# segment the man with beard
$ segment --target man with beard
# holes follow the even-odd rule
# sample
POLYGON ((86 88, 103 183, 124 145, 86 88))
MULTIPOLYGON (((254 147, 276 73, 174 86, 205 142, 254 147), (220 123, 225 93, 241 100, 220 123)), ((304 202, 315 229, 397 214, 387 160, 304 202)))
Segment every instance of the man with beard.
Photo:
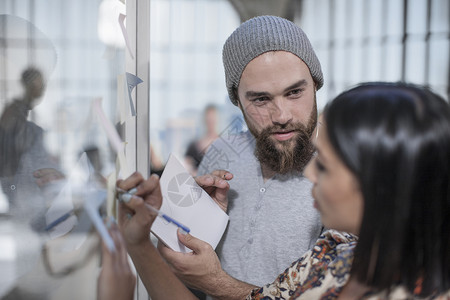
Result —
POLYGON ((215 184, 216 190, 207 189, 217 201, 224 203, 223 195, 227 190, 229 225, 217 249, 223 271, 218 264, 211 264, 215 258, 214 250, 207 244, 188 235, 186 246, 195 252, 188 254, 178 253, 159 245, 160 252, 178 276, 189 286, 202 290, 216 298, 231 298, 235 295, 241 295, 239 283, 227 274, 243 282, 242 291, 249 291, 245 282, 258 286, 270 282, 301 254, 310 249, 318 238, 322 228, 319 215, 312 205, 311 184, 301 173, 313 154, 312 140, 317 121, 315 93, 324 84, 320 64, 305 33, 293 23, 282 18, 271 16, 260 16, 245 22, 233 32, 224 45, 223 56, 227 88, 231 102, 241 109, 249 132, 222 136, 213 143, 203 159, 198 172, 209 173, 216 169, 225 169, 230 173, 214 171, 210 176, 198 177, 197 181, 204 187, 215 184), (227 179, 234 178, 228 183, 224 180, 218 180, 217 176, 227 179))

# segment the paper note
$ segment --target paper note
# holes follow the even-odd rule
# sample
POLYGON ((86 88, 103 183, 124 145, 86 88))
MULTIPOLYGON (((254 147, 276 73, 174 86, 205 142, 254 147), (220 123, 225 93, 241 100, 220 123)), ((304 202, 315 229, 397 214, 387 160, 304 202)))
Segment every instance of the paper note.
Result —
MULTIPOLYGON (((160 181, 163 198, 163 202, 160 211, 172 218, 187 226, 191 230, 190 234, 208 243, 215 249, 223 234, 227 225, 229 217, 200 186, 196 183, 194 179, 174 155, 170 155, 169 159, 166 165, 160 181)), ((191 250, 179 243, 177 235, 177 226, 168 222, 161 218, 157 218, 153 224, 151 230, 162 242, 174 250, 180 252, 191 252, 191 250)))
POLYGON ((120 123, 123 124, 127 119, 128 114, 127 109, 125 93, 125 75, 120 73, 117 77, 117 108, 120 114, 120 123))
POLYGON ((106 134, 109 141, 116 153, 118 157, 120 164, 120 171, 124 177, 128 177, 131 173, 126 162, 125 151, 124 143, 122 141, 117 131, 114 126, 111 122, 106 116, 101 106, 101 98, 97 98, 93 100, 92 106, 94 111, 99 118, 100 123, 106 134))
POLYGON ((125 15, 121 13, 119 15, 118 21, 124 37, 127 48, 132 59, 134 59, 133 51, 130 44, 127 32, 124 21, 125 21, 126 15, 125 15))
POLYGON ((132 116, 135 116, 136 114, 132 98, 132 92, 135 87, 136 86, 141 83, 143 82, 143 80, 136 76, 130 73, 126 72, 126 78, 128 90, 128 95, 130 106, 132 116))
MULTIPOLYGON (((117 220, 117 216, 116 211, 117 210, 115 198, 116 197, 115 192, 115 187, 117 179, 117 171, 113 171, 108 177, 107 175, 107 195, 106 210, 107 216, 112 216, 116 218, 117 220)), ((117 166, 116 170, 120 169, 117 166)))

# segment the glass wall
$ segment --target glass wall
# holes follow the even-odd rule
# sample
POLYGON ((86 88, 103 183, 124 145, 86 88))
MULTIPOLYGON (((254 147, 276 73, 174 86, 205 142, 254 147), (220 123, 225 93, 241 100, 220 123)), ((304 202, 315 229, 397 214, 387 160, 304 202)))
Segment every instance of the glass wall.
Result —
POLYGON ((0 5, 0 179, 0 298, 5 299, 95 299, 96 285, 99 263, 99 239, 82 205, 89 187, 104 189, 108 175, 115 169, 115 158, 93 106, 96 99, 102 99, 99 106, 108 119, 115 120, 117 113, 117 77, 125 72, 124 57, 124 39, 117 20, 120 12, 125 13, 125 4, 119 1, 85 0, 74 1, 62 0, 1 0, 0 5))
MULTIPOLYGON (((139 50, 127 34, 126 25, 136 21, 136 11, 127 12, 124 0, 2 0, 0 4, 0 142, 1 173, 0 208, 0 293, 1 299, 95 299, 97 277, 100 264, 100 239, 86 211, 85 200, 97 197, 90 194, 91 190, 105 192, 112 174, 116 171, 116 150, 105 127, 111 126, 121 134, 128 131, 123 121, 133 119, 130 114, 129 97, 126 73, 126 58, 132 53, 134 62, 140 62, 136 56, 139 50)), ((150 5, 150 129, 153 153, 158 155, 162 165, 170 153, 177 154, 182 159, 189 141, 205 135, 203 112, 207 105, 213 104, 218 113, 211 118, 218 133, 237 110, 227 99, 221 56, 222 46, 226 38, 240 23, 237 14, 226 0, 151 0, 150 5)), ((110 207, 98 200, 93 209, 103 216, 110 207)), ((146 297, 139 291, 135 297, 146 297)))

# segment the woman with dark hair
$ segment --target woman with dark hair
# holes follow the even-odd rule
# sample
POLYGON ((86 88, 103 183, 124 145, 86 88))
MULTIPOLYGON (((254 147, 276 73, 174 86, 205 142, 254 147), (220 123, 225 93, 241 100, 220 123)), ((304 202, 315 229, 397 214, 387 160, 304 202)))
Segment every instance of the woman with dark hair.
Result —
POLYGON ((425 296, 450 289, 450 128, 449 124, 450 116, 448 103, 428 90, 408 85, 386 85, 379 86, 367 85, 350 92, 334 101, 325 118, 328 126, 334 128, 328 130, 330 143, 349 169, 359 179, 364 202, 363 216, 351 274, 359 281, 380 289, 387 289, 394 283, 401 283, 411 292, 416 291, 425 296), (358 113, 353 115, 353 125, 349 113, 344 111, 346 106, 358 113))
MULTIPOLYGON (((326 107, 318 137, 315 142, 317 153, 305 169, 305 174, 313 183, 314 206, 319 210, 323 225, 329 229, 322 234, 315 247, 295 262, 271 284, 258 288, 230 277, 221 269, 217 257, 206 257, 204 261, 211 266, 209 274, 200 275, 205 292, 221 299, 262 299, 450 299, 450 189, 450 107, 443 99, 426 88, 402 83, 368 83, 360 85, 341 94, 326 107), (233 285, 234 295, 220 293, 222 288, 233 285)), ((149 239, 150 227, 155 217, 146 205, 161 206, 161 195, 157 176, 145 180, 136 172, 126 180, 118 182, 118 187, 128 190, 137 187, 136 194, 122 202, 119 209, 120 226, 129 252, 152 299, 186 299, 194 297, 170 270, 149 239)), ((179 241, 194 251, 184 255, 201 255, 207 244, 190 235, 179 232, 179 241)), ((225 191, 229 187, 219 183, 220 178, 212 178, 225 191)), ((198 288, 192 281, 188 284, 198 288)), ((198 182, 207 179, 199 177, 198 182)))
POLYGON ((358 295, 358 289, 350 288, 357 286, 362 293, 383 291, 382 298, 387 298, 390 293, 405 294, 405 298, 435 296, 450 290, 450 191, 450 111, 448 103, 426 88, 400 83, 370 83, 361 85, 343 93, 330 103, 323 115, 324 129, 316 143, 318 153, 307 168, 306 175, 314 183, 313 194, 325 226, 353 233, 359 237, 354 253, 354 258, 350 273, 350 282, 357 285, 346 284, 341 294, 358 295), (352 217, 340 214, 341 202, 337 202, 331 218, 327 214, 326 203, 329 199, 323 192, 322 177, 329 176, 328 172, 333 172, 325 161, 327 152, 332 152, 355 179, 355 195, 360 195, 361 201, 352 204, 360 210, 352 217), (348 222, 355 222, 347 227, 343 226, 345 216, 348 222))

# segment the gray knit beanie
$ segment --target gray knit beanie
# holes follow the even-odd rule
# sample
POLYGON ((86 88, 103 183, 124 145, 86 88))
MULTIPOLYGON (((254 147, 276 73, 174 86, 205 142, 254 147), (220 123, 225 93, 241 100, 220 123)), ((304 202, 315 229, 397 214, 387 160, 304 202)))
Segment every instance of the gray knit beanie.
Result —
POLYGON ((231 101, 235 105, 239 104, 233 92, 233 88, 237 89, 243 72, 248 63, 258 56, 266 52, 271 51, 281 50, 293 53, 301 59, 308 67, 318 90, 323 86, 323 75, 321 69, 320 63, 312 47, 308 38, 301 28, 292 22, 283 18, 274 16, 258 16, 243 23, 233 32, 224 44, 222 56, 225 72, 227 90, 231 101))

